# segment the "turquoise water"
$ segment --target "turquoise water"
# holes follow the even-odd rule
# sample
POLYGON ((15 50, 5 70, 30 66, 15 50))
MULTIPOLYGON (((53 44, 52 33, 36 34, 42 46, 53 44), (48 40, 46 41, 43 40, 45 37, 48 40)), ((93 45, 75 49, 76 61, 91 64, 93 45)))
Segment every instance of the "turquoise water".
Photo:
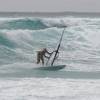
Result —
MULTIPOLYGON (((0 95, 2 100, 62 100, 95 100, 93 99, 98 100, 100 99, 100 63, 100 18, 98 17, 80 17, 82 16, 76 17, 72 16, 58 17, 52 17, 54 18, 46 17, 15 17, 17 16, 11 17, 12 16, 8 17, 0 17, 0 86, 1 90, 0 95), (33 68, 36 68, 42 66, 42 64, 37 65, 36 62, 36 52, 42 48, 46 47, 50 52, 56 49, 59 42, 60 37, 63 30, 63 26, 67 26, 63 38, 59 52, 59 58, 55 61, 55 65, 61 65, 59 64, 65 65, 67 66, 63 69, 58 71, 44 71, 36 70, 33 68)), ((45 64, 47 60, 45 58, 45 64)))

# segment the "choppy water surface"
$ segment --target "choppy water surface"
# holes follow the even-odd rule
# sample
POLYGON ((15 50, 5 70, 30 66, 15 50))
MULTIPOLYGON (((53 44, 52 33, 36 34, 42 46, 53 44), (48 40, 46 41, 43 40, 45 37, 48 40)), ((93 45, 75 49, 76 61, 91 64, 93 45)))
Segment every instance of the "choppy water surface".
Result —
POLYGON ((18 17, 0 18, 0 79, 0 85, 1 91, 0 93, 2 100, 38 100, 67 100, 65 99, 72 100, 91 100, 99 100, 100 98, 100 88, 99 90, 100 84, 99 86, 100 70, 100 18, 80 17, 70 17, 66 16, 68 17, 50 18, 45 18, 23 17, 18 17), (62 26, 67 26, 66 30, 65 31, 60 50, 59 58, 56 62, 55 64, 65 64, 66 68, 60 71, 51 72, 39 71, 34 70, 35 67, 38 67, 42 65, 36 65, 36 51, 44 47, 48 48, 49 51, 55 50, 59 41, 61 34, 63 30, 62 26))

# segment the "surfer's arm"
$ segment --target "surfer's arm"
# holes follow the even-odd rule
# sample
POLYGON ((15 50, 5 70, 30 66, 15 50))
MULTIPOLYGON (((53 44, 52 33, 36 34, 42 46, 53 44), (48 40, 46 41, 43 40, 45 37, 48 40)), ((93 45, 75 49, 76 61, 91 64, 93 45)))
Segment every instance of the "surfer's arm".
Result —
POLYGON ((47 54, 51 55, 53 52, 49 53, 51 52, 46 51, 47 54))
POLYGON ((45 55, 43 56, 48 59, 49 59, 49 57, 45 55))
POLYGON ((52 51, 54 52, 50 52, 46 51, 46 53, 50 55, 55 52, 57 52, 57 50, 52 51))

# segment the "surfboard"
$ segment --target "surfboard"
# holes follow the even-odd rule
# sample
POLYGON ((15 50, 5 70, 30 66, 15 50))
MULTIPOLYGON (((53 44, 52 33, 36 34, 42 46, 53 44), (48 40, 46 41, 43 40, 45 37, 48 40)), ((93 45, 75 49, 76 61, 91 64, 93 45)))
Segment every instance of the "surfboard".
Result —
POLYGON ((40 70, 44 70, 53 71, 60 70, 66 67, 66 65, 54 65, 56 66, 52 66, 40 67, 34 69, 40 70))

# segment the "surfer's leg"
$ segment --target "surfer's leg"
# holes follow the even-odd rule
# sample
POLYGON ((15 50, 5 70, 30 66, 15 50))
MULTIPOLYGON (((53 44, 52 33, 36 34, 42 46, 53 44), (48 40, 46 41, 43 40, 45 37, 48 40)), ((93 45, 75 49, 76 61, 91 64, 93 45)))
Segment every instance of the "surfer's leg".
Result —
POLYGON ((40 59, 37 59, 37 64, 39 64, 40 63, 40 59))
POLYGON ((37 54, 37 64, 41 63, 40 62, 40 56, 41 55, 37 54))
POLYGON ((42 64, 44 65, 44 59, 45 58, 41 57, 42 64))

